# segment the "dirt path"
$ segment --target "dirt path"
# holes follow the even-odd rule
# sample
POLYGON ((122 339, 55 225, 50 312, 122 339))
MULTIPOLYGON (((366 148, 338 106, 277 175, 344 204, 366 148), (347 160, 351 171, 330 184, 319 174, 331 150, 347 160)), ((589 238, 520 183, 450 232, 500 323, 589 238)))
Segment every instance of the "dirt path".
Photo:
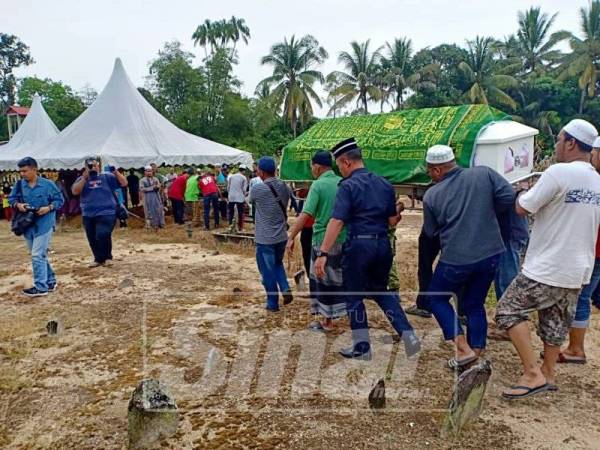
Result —
MULTIPOLYGON (((389 343, 391 328, 371 303, 368 307, 375 350, 373 363, 339 361, 336 350, 350 341, 345 319, 337 332, 327 336, 305 331, 310 319, 306 299, 298 298, 278 314, 266 314, 252 247, 214 244, 211 236, 196 231, 190 240, 183 229, 170 226, 158 235, 140 230, 115 231, 115 265, 110 268, 86 269, 89 251, 82 232, 76 229, 55 235, 51 257, 61 283, 58 292, 41 299, 25 300, 18 292, 30 283, 30 265, 23 241, 10 235, 5 221, 0 223, 0 416, 0 448, 127 448, 127 403, 136 384, 145 376, 159 377, 170 385, 182 414, 178 434, 163 445, 168 448, 496 448, 577 449, 600 448, 599 351, 598 313, 594 313, 588 348, 588 366, 559 367, 559 392, 509 405, 498 398, 502 389, 517 378, 517 356, 509 343, 490 342, 488 356, 495 366, 482 416, 453 443, 440 438, 439 430, 454 378, 443 366, 452 351, 441 340, 436 323, 420 318, 413 321, 426 345, 418 359, 408 360, 389 343), (390 368, 394 369, 387 383, 387 412, 373 415, 365 399, 372 383, 390 368), (63 329, 58 337, 48 337, 44 327, 50 319, 60 320, 63 329)), ((416 241, 421 221, 419 213, 408 213, 398 231, 398 259, 403 291, 413 291, 416 285, 416 241)), ((288 276, 300 267, 298 259, 289 262, 288 276)), ((403 295, 405 305, 412 295, 403 295)))

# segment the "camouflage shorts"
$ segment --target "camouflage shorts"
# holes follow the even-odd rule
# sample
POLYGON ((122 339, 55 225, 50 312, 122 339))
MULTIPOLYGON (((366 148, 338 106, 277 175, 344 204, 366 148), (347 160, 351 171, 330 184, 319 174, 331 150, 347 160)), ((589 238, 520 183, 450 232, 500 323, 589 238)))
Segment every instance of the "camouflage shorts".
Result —
POLYGON ((495 320, 499 328, 506 330, 528 319, 531 312, 537 311, 539 324, 537 333, 545 344, 556 346, 561 346, 565 341, 574 317, 580 289, 571 289, 551 286, 534 281, 519 273, 507 289, 498 303, 495 320))

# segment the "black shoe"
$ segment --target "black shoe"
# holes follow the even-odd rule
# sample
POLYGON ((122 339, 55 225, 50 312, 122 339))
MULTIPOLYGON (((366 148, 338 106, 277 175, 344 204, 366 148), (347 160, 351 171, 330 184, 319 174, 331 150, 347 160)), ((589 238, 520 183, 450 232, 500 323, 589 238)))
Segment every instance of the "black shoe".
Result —
POLYGON ((41 291, 34 287, 22 290, 23 294, 29 297, 34 297, 47 296, 49 292, 45 291, 41 291))
POLYGON ((340 349, 339 354, 345 358, 352 359, 356 359, 368 361, 372 360, 372 355, 370 350, 362 351, 356 350, 352 347, 347 347, 349 348, 344 348, 340 349))
POLYGON ((288 290, 284 292, 283 293, 282 295, 284 300, 282 304, 286 305, 290 304, 293 300, 292 290, 288 290))
POLYGON ((53 292, 57 290, 58 283, 56 282, 54 283, 48 283, 48 292, 53 292))
POLYGON ((401 340, 403 341, 405 348, 405 352, 408 358, 418 353, 421 349, 421 342, 413 331, 406 331, 402 333, 401 340))

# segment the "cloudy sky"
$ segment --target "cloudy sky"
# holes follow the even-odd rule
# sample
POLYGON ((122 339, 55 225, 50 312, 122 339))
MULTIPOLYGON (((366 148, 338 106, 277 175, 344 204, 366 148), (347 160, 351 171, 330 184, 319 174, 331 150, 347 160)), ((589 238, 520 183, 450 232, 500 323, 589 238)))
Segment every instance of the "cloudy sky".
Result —
POLYGON ((36 63, 17 72, 18 76, 34 75, 63 81, 77 90, 88 84, 100 92, 108 79, 115 58, 120 56, 131 79, 138 87, 144 84, 149 62, 167 40, 180 40, 186 48, 201 57, 203 50, 193 47, 191 35, 197 26, 206 19, 216 20, 234 15, 245 19, 251 30, 251 39, 248 45, 239 47, 239 64, 235 73, 244 83, 243 92, 250 95, 259 81, 270 74, 268 67, 260 67, 259 59, 268 52, 271 45, 287 36, 313 34, 331 55, 322 69, 325 74, 336 68, 337 54, 348 47, 350 41, 371 39, 374 45, 379 46, 396 37, 406 36, 412 39, 414 49, 446 43, 464 45, 465 41, 479 35, 489 35, 501 38, 515 31, 517 24, 517 12, 537 4, 549 13, 559 12, 554 28, 579 32, 578 8, 587 5, 587 0, 504 0, 500 1, 480 0, 305 0, 297 3, 271 0, 40 0, 0 0, 0 31, 17 35, 29 46, 36 63))

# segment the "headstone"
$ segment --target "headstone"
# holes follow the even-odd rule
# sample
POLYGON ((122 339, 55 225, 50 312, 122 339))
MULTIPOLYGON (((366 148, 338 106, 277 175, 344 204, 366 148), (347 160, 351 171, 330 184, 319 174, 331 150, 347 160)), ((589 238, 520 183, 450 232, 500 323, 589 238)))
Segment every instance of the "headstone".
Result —
POLYGON ((134 286, 134 284, 133 280, 129 278, 124 278, 119 285, 119 289, 123 289, 130 288, 134 286))
POLYGON ((369 406, 373 410, 377 409, 381 409, 385 408, 386 403, 385 390, 385 384, 384 379, 379 379, 375 384, 368 396, 369 406))
POLYGON ((492 366, 489 360, 481 360, 480 362, 461 373, 456 380, 453 393, 442 429, 442 437, 446 437, 451 436, 456 437, 460 434, 465 425, 478 417, 482 409, 483 400, 488 382, 492 372, 492 366))
POLYGON ((62 330, 61 323, 57 320, 52 320, 47 323, 46 327, 47 333, 50 336, 55 336, 59 334, 62 330))
POLYGON ((179 412, 175 401, 165 385, 158 380, 148 379, 142 381, 134 391, 128 407, 128 432, 130 449, 145 449, 150 447, 160 440, 172 436, 177 430, 179 418, 179 412))
POLYGON ((298 270, 294 275, 294 280, 299 291, 305 291, 306 289, 305 276, 304 278, 305 271, 303 270, 298 270))

